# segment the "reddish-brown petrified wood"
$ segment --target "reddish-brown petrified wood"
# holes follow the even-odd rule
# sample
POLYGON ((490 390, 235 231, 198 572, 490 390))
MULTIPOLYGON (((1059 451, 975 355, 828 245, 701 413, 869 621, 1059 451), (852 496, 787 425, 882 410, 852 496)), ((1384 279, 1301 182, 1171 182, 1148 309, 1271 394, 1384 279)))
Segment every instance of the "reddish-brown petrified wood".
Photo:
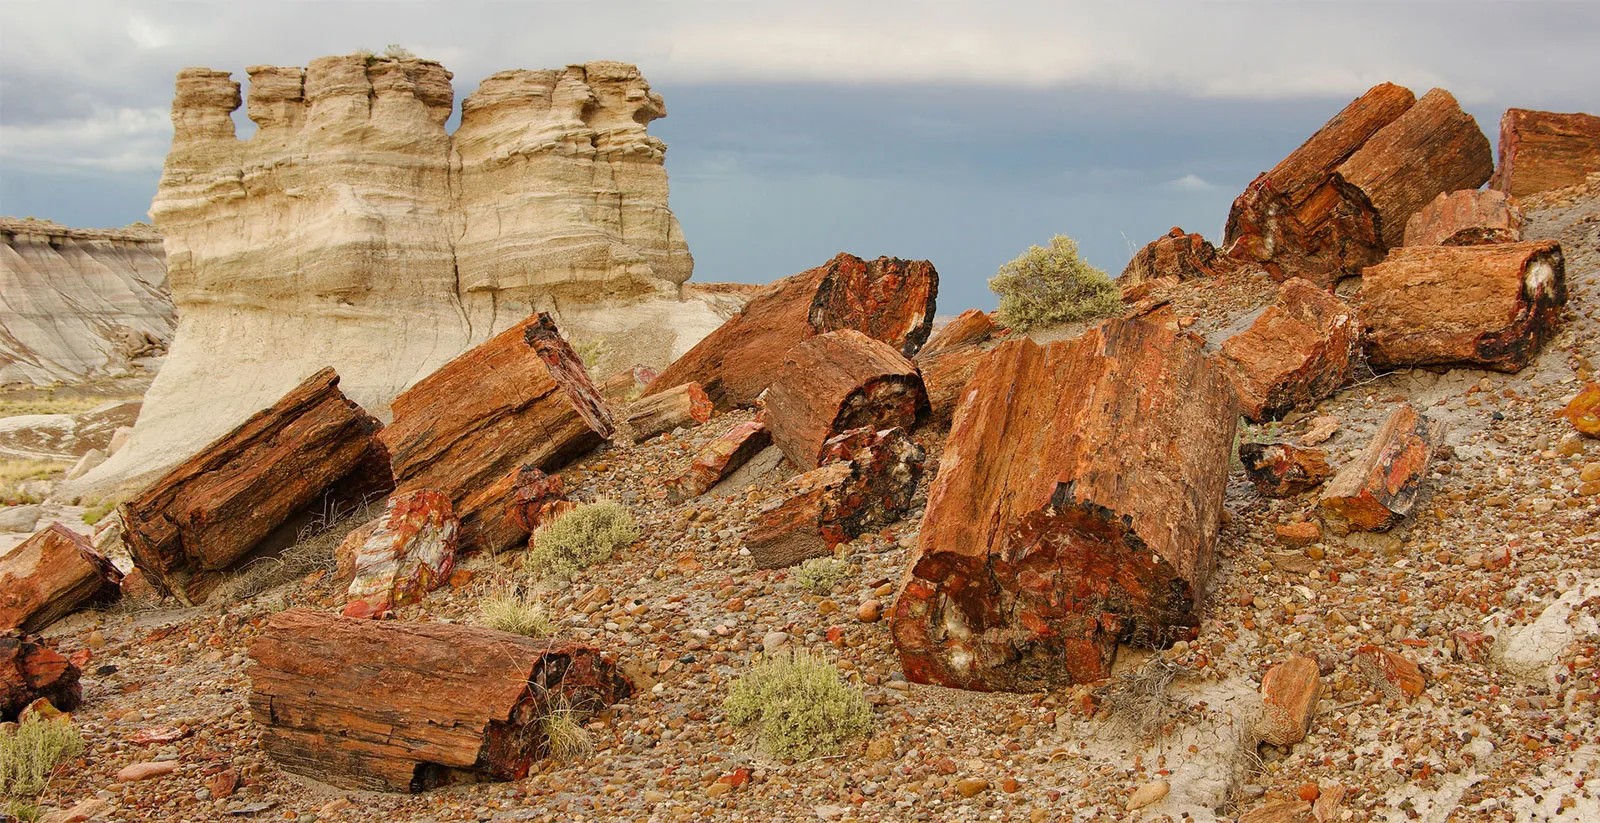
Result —
POLYGON ((923 383, 915 365, 890 346, 851 329, 817 336, 791 349, 762 400, 774 442, 795 466, 805 471, 820 465, 824 443, 845 430, 863 427, 875 430, 899 427, 909 430, 928 416, 929 406, 923 383))
POLYGON ((922 376, 930 407, 930 421, 948 422, 960 400, 964 389, 987 352, 986 346, 997 332, 997 328, 987 313, 974 309, 963 313, 933 335, 914 360, 922 376))
POLYGON ((1434 448, 1443 436, 1443 425, 1430 421, 1409 404, 1402 404, 1393 411, 1360 455, 1340 469, 1321 494, 1320 506, 1324 521, 1339 534, 1354 531, 1384 531, 1394 526, 1411 511, 1430 466, 1434 448))
POLYGON ((530 534, 543 525, 576 508, 576 504, 567 499, 563 480, 559 474, 548 474, 532 466, 524 466, 519 469, 513 488, 513 504, 511 514, 519 530, 530 534))
POLYGON ((1320 486, 1332 473, 1324 450, 1317 448, 1303 448, 1284 443, 1242 443, 1239 448, 1239 456, 1248 478, 1264 497, 1283 498, 1302 493, 1320 486))
POLYGON ((558 706, 575 708, 581 718, 630 695, 631 687, 609 659, 594 648, 570 641, 529 638, 467 625, 358 620, 301 608, 275 614, 250 646, 251 710, 263 730, 262 747, 286 770, 349 788, 384 791, 421 791, 456 780, 517 780, 550 751, 540 720, 558 706))
POLYGON ((310 507, 333 498, 356 500, 392 489, 388 455, 378 438, 379 422, 338 390, 338 374, 324 368, 275 403, 212 443, 121 507, 124 539, 135 564, 154 587, 187 603, 202 602, 230 568, 251 555, 273 532, 310 507))
POLYGON ((1500 164, 1490 184, 1492 188, 1520 197, 1547 190, 1582 184, 1589 174, 1600 172, 1600 116, 1583 113, 1559 113, 1513 108, 1506 110, 1500 122, 1499 149, 1500 164))
POLYGON ((1151 242, 1133 256, 1116 282, 1123 289, 1163 277, 1174 277, 1181 280, 1215 276, 1217 263, 1217 249, 1196 232, 1187 234, 1179 227, 1172 227, 1168 234, 1151 242))
POLYGON ((1232 380, 1245 416, 1256 422, 1276 418, 1296 408, 1308 408, 1337 391, 1352 378, 1360 350, 1361 327, 1354 310, 1342 300, 1297 277, 1282 284, 1277 298, 1248 329, 1224 340, 1218 358, 1232 380))
POLYGON ((13 635, 0 636, 0 722, 16 720, 21 711, 36 700, 44 697, 59 711, 71 711, 77 708, 81 700, 80 672, 79 667, 37 638, 13 635))
POLYGON ((425 595, 446 582, 455 563, 459 526, 448 497, 432 489, 395 493, 387 500, 385 511, 365 533, 360 545, 355 547, 350 562, 353 577, 347 588, 347 603, 342 612, 345 616, 369 619, 389 617, 395 607, 422 600, 425 595))
POLYGON ((689 382, 639 399, 628 407, 626 419, 637 443, 681 427, 690 427, 706 422, 712 415, 713 405, 705 392, 698 383, 689 382))
POLYGON ((1195 608, 1212 571, 1237 414, 1236 399, 1226 376, 1204 354, 1200 338, 1146 321, 1113 319, 1074 339, 1042 347, 1025 338, 1008 341, 991 353, 968 386, 968 400, 959 406, 893 614, 892 631, 907 677, 918 682, 984 690, 1030 691, 1101 679, 1108 673, 1118 641, 1158 647, 1193 634, 1199 624, 1195 608))
POLYGON ((74 532, 59 523, 52 523, 34 534, 0 558, 0 632, 17 629, 27 632, 37 632, 88 602, 116 598, 120 593, 121 574, 110 561, 95 550, 86 536, 74 532))
POLYGON ((762 422, 752 420, 741 423, 708 444, 694 457, 683 473, 667 481, 668 499, 675 503, 703 494, 742 466, 758 453, 772 444, 770 432, 762 422))
POLYGON ((1475 245, 1521 241, 1525 218, 1521 209, 1510 195, 1491 189, 1481 190, 1463 190, 1440 194, 1412 216, 1406 223, 1405 246, 1453 245, 1475 245))

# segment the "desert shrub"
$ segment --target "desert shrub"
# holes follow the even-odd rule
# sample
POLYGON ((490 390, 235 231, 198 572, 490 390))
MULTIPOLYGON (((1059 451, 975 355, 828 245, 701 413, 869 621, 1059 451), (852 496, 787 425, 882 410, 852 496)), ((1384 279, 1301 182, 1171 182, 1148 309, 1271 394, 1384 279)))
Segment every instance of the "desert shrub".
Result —
POLYGON ((597 337, 576 342, 571 344, 574 352, 579 358, 591 375, 598 376, 600 368, 611 354, 611 348, 609 342, 604 338, 597 337))
POLYGON ((395 60, 415 60, 416 56, 412 51, 398 44, 388 44, 381 55, 385 58, 395 60))
POLYGON ((541 729, 549 745, 551 757, 561 760, 569 760, 586 754, 593 748, 589 732, 584 728, 583 721, 586 715, 568 703, 558 700, 540 720, 541 729))
POLYGON ((803 589, 818 595, 828 595, 840 581, 849 575, 850 565, 845 561, 829 557, 810 558, 800 564, 795 573, 796 583, 803 589))
POLYGON ((530 601, 511 587, 503 587, 489 593, 479 604, 479 624, 493 629, 530 637, 546 637, 554 631, 554 625, 537 602, 530 601))
POLYGON ((872 712, 860 690, 843 682, 833 665, 802 651, 761 661, 733 684, 723 706, 731 723, 743 727, 754 727, 761 746, 774 757, 794 759, 834 753, 850 741, 866 734, 872 723, 872 712))
POLYGON ((530 573, 540 577, 565 578, 582 569, 608 558, 617 550, 640 538, 640 531, 626 507, 611 501, 602 500, 591 504, 583 504, 539 529, 534 535, 533 544, 524 561, 524 568, 530 573))
POLYGON ((1022 331, 1037 327, 1106 317, 1117 313, 1121 306, 1119 290, 1104 271, 1090 265, 1081 258, 1075 241, 1063 234, 1053 237, 1048 248, 1033 246, 1016 259, 1004 265, 988 282, 989 288, 1000 296, 998 319, 1001 324, 1022 331))
POLYGON ((43 792, 49 780, 62 764, 82 752, 84 745, 80 732, 69 720, 28 716, 14 729, 0 733, 0 796, 9 806, 14 803, 21 807, 23 798, 31 798, 43 792))

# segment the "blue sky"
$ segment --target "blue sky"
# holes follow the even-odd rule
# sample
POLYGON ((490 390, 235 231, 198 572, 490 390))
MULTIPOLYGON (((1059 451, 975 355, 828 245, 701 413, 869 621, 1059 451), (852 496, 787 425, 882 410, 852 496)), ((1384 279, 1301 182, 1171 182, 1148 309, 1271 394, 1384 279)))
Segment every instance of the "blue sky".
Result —
POLYGON ((457 103, 492 71, 604 59, 635 61, 666 100, 670 115, 650 128, 668 142, 672 201, 697 260, 695 280, 765 282, 817 264, 839 251, 932 259, 942 273, 941 313, 994 304, 984 282, 1005 260, 1059 232, 1076 237, 1090 261, 1116 274, 1134 249, 1176 224, 1216 238, 1233 196, 1359 92, 1383 80, 1452 90, 1493 139, 1504 107, 1600 111, 1600 3, 1306 3, 834 2, 373 3, 42 2, 7 0, 0 35, 0 215, 44 217, 79 226, 120 225, 145 216, 169 137, 171 78, 183 66, 202 65, 236 72, 251 64, 303 65, 313 57, 397 43, 454 70, 457 103))

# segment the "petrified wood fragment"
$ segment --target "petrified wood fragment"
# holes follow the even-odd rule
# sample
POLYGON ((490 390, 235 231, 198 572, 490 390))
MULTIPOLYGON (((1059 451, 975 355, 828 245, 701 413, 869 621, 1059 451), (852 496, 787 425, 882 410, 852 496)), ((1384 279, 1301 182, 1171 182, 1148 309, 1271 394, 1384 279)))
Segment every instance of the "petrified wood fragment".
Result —
POLYGON ((1352 378, 1360 350, 1361 327, 1353 309, 1342 300, 1297 277, 1282 284, 1277 298, 1248 329, 1230 337, 1222 344, 1219 359, 1232 380, 1245 416, 1256 422, 1278 417, 1296 408, 1306 408, 1331 395, 1352 378))
POLYGON ((714 408, 705 392, 698 383, 690 382, 641 398, 628 407, 626 419, 638 443, 680 427, 690 427, 709 421, 714 408))
POLYGON ((1600 117, 1584 113, 1558 113, 1512 108, 1506 111, 1500 122, 1499 149, 1500 164, 1490 184, 1492 188, 1520 197, 1547 190, 1582 184, 1589 174, 1600 172, 1600 117))
POLYGON ((252 659, 250 707, 263 730, 262 747, 286 770, 349 788, 398 792, 426 790, 456 780, 517 780, 550 749, 540 721, 556 706, 576 708, 581 718, 630 695, 631 687, 608 658, 593 648, 569 641, 529 638, 467 625, 358 620, 296 608, 273 616, 248 651, 252 659))
POLYGON ((0 632, 16 628, 26 632, 37 632, 83 605, 97 599, 113 599, 119 595, 122 575, 109 560, 95 551, 87 537, 72 531, 59 523, 51 523, 0 557, 0 632))
POLYGON ((1318 448, 1301 448, 1285 443, 1242 443, 1239 448, 1239 456, 1248 478, 1264 497, 1283 498, 1302 493, 1321 485, 1332 473, 1324 451, 1318 448))
POLYGON ((1199 233, 1186 233, 1179 227, 1172 227, 1168 234, 1149 243, 1132 257, 1117 281, 1118 286, 1122 289, 1163 277, 1173 277, 1183 280, 1214 276, 1216 272, 1217 254, 1216 248, 1199 233))
POLYGON ((707 444, 693 459, 683 473, 667 481, 668 499, 675 503, 703 494, 742 466, 758 453, 772 444, 770 432, 762 422, 752 420, 735 425, 726 433, 707 444))
POLYGON ((368 619, 388 617, 395 607, 416 602, 448 580, 456 556, 458 523, 447 496, 433 490, 418 490, 394 494, 387 502, 386 509, 352 556, 353 579, 348 587, 343 616, 368 619))
POLYGON ((1564 259, 1559 243, 1550 240, 1477 246, 1409 247, 1397 249, 1381 264, 1365 269, 1360 296, 1360 314, 1367 328, 1369 357, 1375 368, 1432 365, 1473 365, 1512 373, 1525 367, 1556 331, 1566 298, 1564 259))
POLYGON ((1405 246, 1452 245, 1474 245, 1521 241, 1525 216, 1514 199, 1501 191, 1488 190, 1463 190, 1440 194, 1412 216, 1406 223, 1405 246))
POLYGON ((268 536, 307 508, 332 497, 353 500, 392 489, 387 451, 376 436, 380 423, 338 390, 338 374, 324 368, 275 403, 212 443, 121 507, 124 540, 135 564, 156 589, 188 603, 202 602, 227 571, 250 555, 268 536))
POLYGON ((500 551, 527 537, 510 515, 518 470, 528 464, 549 472, 592 449, 613 434, 612 418, 573 349, 560 335, 549 316, 542 313, 529 318, 452 361, 393 400, 394 421, 381 435, 391 451, 397 487, 400 491, 431 489, 449 495, 461 524, 461 550, 500 551))
POLYGON ((1561 412, 1560 416, 1567 420, 1577 432, 1591 438, 1600 438, 1600 384, 1588 383, 1561 412))
POLYGON ((37 638, 13 635, 0 636, 0 722, 16 720, 21 711, 36 700, 46 698, 57 710, 70 711, 76 709, 81 700, 80 672, 79 667, 37 638))
POLYGON ((1388 417, 1359 456, 1341 468, 1325 488, 1319 502, 1324 521, 1338 534, 1353 531, 1383 531, 1392 527, 1410 513, 1430 466, 1434 448, 1443 436, 1443 425, 1430 421, 1409 404, 1401 404, 1388 417))
POLYGON ((846 330, 813 337, 791 350, 762 399, 774 442, 794 465, 805 471, 821 464, 823 446, 830 438, 850 429, 865 427, 875 430, 899 427, 909 430, 928 416, 929 406, 922 380, 915 365, 893 348, 858 331, 846 330))
POLYGON ((691 381, 700 383, 719 410, 751 405, 771 382, 789 350, 809 337, 852 328, 889 345, 908 358, 916 353, 927 338, 934 314, 938 275, 930 262, 881 257, 869 262, 843 252, 824 265, 779 281, 748 302, 744 309, 663 370, 645 391, 649 395, 691 381))
POLYGON ((567 499, 564 482, 560 475, 546 473, 532 466, 523 466, 518 472, 513 491, 513 505, 511 514, 519 529, 530 534, 545 524, 576 508, 576 504, 567 499))
POLYGON ((950 419, 966 385, 987 353, 986 345, 996 333, 997 328, 987 313, 975 309, 966 311, 935 333, 915 358, 915 363, 922 376, 930 407, 930 419, 943 422, 950 419))
POLYGON ((1263 713, 1255 731, 1262 741, 1281 747, 1290 746, 1304 739, 1309 731, 1316 712, 1321 693, 1321 683, 1318 663, 1313 657, 1293 657, 1271 667, 1263 677, 1260 690, 1263 700, 1263 713))
POLYGON ((1107 675, 1118 641, 1158 647, 1193 634, 1199 623, 1194 609, 1211 574, 1238 408, 1228 378, 1203 355, 1201 339, 1151 322, 1113 320, 1074 339, 1042 347, 1024 338, 1003 343, 980 366, 956 415, 894 611, 892 631, 906 674, 912 681, 975 689, 1027 691, 1096 680, 1107 675))

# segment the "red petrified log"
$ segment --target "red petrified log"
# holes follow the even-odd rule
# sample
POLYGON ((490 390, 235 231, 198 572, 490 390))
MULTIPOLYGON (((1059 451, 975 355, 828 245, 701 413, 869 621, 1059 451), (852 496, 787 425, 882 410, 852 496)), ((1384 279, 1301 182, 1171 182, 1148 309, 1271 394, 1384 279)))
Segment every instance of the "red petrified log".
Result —
POLYGON ((1263 677, 1260 690, 1263 700, 1263 713, 1255 731, 1263 741, 1281 747, 1291 746, 1305 738, 1314 719, 1321 693, 1320 671, 1316 659, 1308 657, 1293 657, 1270 668, 1263 677))
POLYGON ((1151 242, 1133 256, 1116 282, 1124 290, 1137 284, 1163 277, 1175 277, 1181 280, 1215 276, 1217 263, 1215 247, 1200 234, 1187 234, 1179 227, 1173 227, 1168 234, 1151 242))
POLYGON ((513 505, 511 514, 521 532, 532 533, 543 525, 576 508, 576 504, 567 499, 563 479, 558 475, 549 475, 532 466, 523 466, 518 472, 513 491, 513 505))
POLYGON ((1248 478, 1264 497, 1283 498, 1302 493, 1321 485, 1332 473, 1323 449, 1298 447, 1285 443, 1242 443, 1239 448, 1239 456, 1248 478))
POLYGON ((382 435, 392 454, 398 490, 434 489, 450 497, 461 522, 461 550, 499 551, 521 542, 527 535, 510 515, 518 471, 524 464, 550 471, 591 450, 613 434, 612 418, 572 348, 560 335, 549 316, 541 312, 458 357, 393 400, 394 421, 382 435))
POLYGON ((691 382, 638 399, 628 408, 626 419, 637 443, 683 426, 694 426, 709 420, 713 411, 713 406, 707 395, 698 383, 691 382))
POLYGON ((899 427, 909 430, 928 415, 929 403, 916 366, 891 347, 852 329, 817 336, 793 348, 782 362, 782 366, 762 398, 773 440, 794 465, 804 470, 819 466, 825 441, 849 429, 865 427, 875 430, 899 427))
POLYGON ((0 631, 19 629, 25 632, 37 632, 86 603, 96 599, 111 599, 119 596, 122 574, 103 556, 94 550, 88 539, 58 523, 53 523, 34 534, 0 558, 0 631))
POLYGON ((710 443, 697 454, 683 473, 667 482, 668 499, 675 503, 703 494, 746 463, 754 456, 771 444, 771 434, 762 422, 752 420, 740 423, 710 443))
POLYGON ((392 495, 387 503, 386 508, 353 556, 353 579, 347 590, 348 603, 343 610, 344 617, 379 618, 389 616, 394 607, 418 601, 448 580, 456 555, 458 522, 447 497, 436 491, 418 490, 392 495))
POLYGON ((0 721, 14 721, 23 709, 40 698, 45 698, 59 711, 75 710, 81 701, 80 670, 71 661, 37 639, 12 635, 0 637, 0 721))
POLYGON ((1472 117, 1463 111, 1449 91, 1436 88, 1427 93, 1395 120, 1382 128, 1335 170, 1340 176, 1364 193, 1377 212, 1383 245, 1390 248, 1401 245, 1407 220, 1440 193, 1479 187, 1489 179, 1494 167, 1490 145, 1472 117))
POLYGON ((1514 199, 1504 193, 1490 189, 1486 190, 1463 190, 1441 194, 1411 217, 1405 225, 1405 246, 1452 245, 1475 245, 1521 241, 1524 214, 1514 199))
POLYGON ((972 689, 1029 691, 1097 680, 1107 675, 1118 641, 1160 646, 1193 635, 1198 625, 1195 609, 1212 571, 1238 409, 1228 378, 1203 355, 1201 339, 1154 323, 1113 319, 1073 339, 1041 347, 1026 338, 1008 341, 991 353, 975 375, 955 419, 893 614, 893 637, 910 680, 972 689))
POLYGON ((186 461, 120 508, 125 540, 134 563, 156 589, 189 603, 202 602, 228 571, 252 554, 273 532, 309 507, 331 497, 353 500, 392 489, 388 455, 378 438, 379 422, 338 390, 338 374, 325 368, 280 399, 186 461))
POLYGON ((1365 269, 1360 295, 1360 313, 1368 331, 1369 358, 1376 367, 1435 365, 1474 365, 1512 373, 1526 366, 1557 329, 1566 296, 1564 260, 1559 243, 1550 240, 1477 246, 1409 247, 1397 249, 1381 264, 1365 269))
POLYGON ((1430 466, 1434 447, 1443 436, 1443 424, 1431 422, 1409 404, 1402 404, 1392 412, 1360 455, 1341 468, 1324 490, 1319 504, 1325 521, 1338 533, 1353 531, 1384 531, 1395 525, 1411 511, 1430 466))
POLYGON ((1520 197, 1543 191, 1584 183, 1588 174, 1600 172, 1600 117, 1583 113, 1557 113, 1513 108, 1506 111, 1500 122, 1499 149, 1500 164, 1490 184, 1492 188, 1520 197))
POLYGON ((751 405, 772 380, 788 351, 809 337, 851 328, 890 345, 908 358, 916 353, 928 336, 934 314, 938 275, 931 263, 882 257, 869 262, 843 252, 822 266, 779 281, 751 300, 741 311, 660 373, 645 391, 648 395, 691 381, 700 383, 719 410, 751 405))
POLYGON ((987 352, 985 346, 996 333, 997 327, 987 313, 974 309, 963 313, 933 335, 914 361, 923 378, 933 420, 948 421, 959 403, 963 390, 987 352))
POLYGON ((422 791, 456 780, 517 780, 550 749, 540 721, 555 707, 572 707, 583 718, 631 694, 631 687, 609 659, 593 648, 568 641, 529 638, 467 625, 357 620, 296 608, 274 615, 250 647, 251 709, 263 730, 262 747, 286 770, 349 788, 386 791, 422 791))
POLYGON ((1277 298, 1249 328, 1224 340, 1219 356, 1236 389, 1243 414, 1255 422, 1276 418, 1296 408, 1308 408, 1335 392, 1352 378, 1361 343, 1361 327, 1354 310, 1340 299, 1297 277, 1282 284, 1277 298))

